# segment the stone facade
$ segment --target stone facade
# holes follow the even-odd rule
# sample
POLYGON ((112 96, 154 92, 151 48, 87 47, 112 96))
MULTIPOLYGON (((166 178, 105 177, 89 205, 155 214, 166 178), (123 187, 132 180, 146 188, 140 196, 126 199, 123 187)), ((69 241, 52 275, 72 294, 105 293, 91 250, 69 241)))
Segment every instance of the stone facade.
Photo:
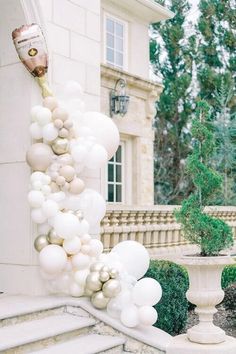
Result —
MULTIPOLYGON (((132 180, 130 184, 131 190, 128 197, 123 204, 146 206, 144 205, 153 205, 153 145, 154 133, 152 128, 154 112, 154 105, 157 98, 161 94, 162 86, 159 84, 155 84, 138 76, 135 76, 128 73, 103 64, 101 67, 101 86, 101 111, 109 116, 109 93, 114 87, 117 80, 120 78, 126 79, 127 89, 127 94, 130 98, 130 100, 127 114, 123 117, 115 115, 112 119, 118 127, 121 135, 121 141, 123 137, 130 142, 131 148, 131 158, 126 162, 125 169, 132 168, 132 180)), ((127 181, 130 176, 126 176, 127 181)))

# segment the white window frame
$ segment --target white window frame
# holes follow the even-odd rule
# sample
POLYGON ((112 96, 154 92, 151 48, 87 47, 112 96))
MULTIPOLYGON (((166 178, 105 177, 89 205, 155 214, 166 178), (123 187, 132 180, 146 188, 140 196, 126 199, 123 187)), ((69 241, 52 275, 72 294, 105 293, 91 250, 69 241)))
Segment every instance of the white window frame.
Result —
POLYGON ((103 41, 104 45, 103 48, 103 53, 104 63, 113 66, 113 67, 121 70, 128 71, 128 22, 121 19, 109 13, 105 12, 104 14, 103 29, 103 41), (110 19, 119 23, 123 25, 123 31, 124 29, 123 36, 123 67, 118 66, 114 64, 108 63, 106 57, 107 42, 106 35, 107 34, 106 29, 106 19, 110 19))
POLYGON ((120 144, 122 147, 122 201, 120 202, 108 202, 108 163, 107 166, 102 170, 101 179, 101 190, 104 197, 108 205, 132 205, 132 140, 128 138, 124 137, 124 139, 122 136, 120 144))

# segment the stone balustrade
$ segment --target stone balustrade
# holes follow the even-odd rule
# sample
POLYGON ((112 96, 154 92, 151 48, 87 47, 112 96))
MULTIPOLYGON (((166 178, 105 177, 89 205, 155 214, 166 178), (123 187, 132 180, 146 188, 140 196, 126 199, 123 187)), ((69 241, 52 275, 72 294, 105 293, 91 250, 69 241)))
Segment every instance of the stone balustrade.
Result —
MULTIPOLYGON (((174 209, 178 206, 169 206, 165 205, 161 206, 143 207, 114 206, 108 205, 106 214, 101 224, 101 240, 104 245, 105 251, 108 251, 112 248, 119 242, 126 240, 134 240, 140 242, 149 250, 150 254, 153 258, 160 257, 168 258, 168 255, 174 256, 187 251, 193 251, 197 248, 191 245, 182 237, 180 225, 175 220, 173 213, 174 209)), ((224 220, 232 226, 235 237, 236 235, 236 207, 217 207, 207 207, 206 211, 213 216, 218 217, 224 220)))

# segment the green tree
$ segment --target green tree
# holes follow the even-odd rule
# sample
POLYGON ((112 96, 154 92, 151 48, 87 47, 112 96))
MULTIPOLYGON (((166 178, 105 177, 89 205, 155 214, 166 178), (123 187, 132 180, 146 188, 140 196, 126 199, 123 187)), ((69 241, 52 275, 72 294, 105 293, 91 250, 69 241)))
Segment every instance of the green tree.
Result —
POLYGON ((191 137, 189 131, 190 118, 194 107, 192 92, 193 55, 196 44, 195 36, 186 37, 185 32, 186 16, 190 9, 190 6, 187 0, 173 0, 166 2, 161 0, 161 4, 169 7, 175 14, 174 18, 164 22, 153 24, 151 29, 150 56, 152 68, 155 74, 161 77, 164 88, 159 100, 156 105, 157 112, 154 124, 155 130, 154 157, 154 170, 155 202, 158 204, 172 204, 179 203, 182 198, 188 193, 191 187, 188 179, 184 172, 184 168, 186 157, 190 149, 190 145, 191 137))
POLYGON ((222 189, 216 198, 212 200, 212 203, 223 205, 236 205, 236 183, 235 179, 236 155, 236 141, 235 130, 236 124, 235 120, 236 106, 236 91, 235 87, 236 79, 236 0, 200 0, 199 5, 200 15, 197 23, 198 47, 198 53, 196 61, 197 72, 197 76, 199 84, 199 98, 203 98, 210 103, 214 111, 215 116, 214 127, 214 132, 216 136, 216 150, 212 160, 214 167, 221 175, 223 179, 222 189))
POLYGON ((209 160, 214 151, 215 145, 214 140, 214 136, 209 127, 212 121, 209 105, 204 101, 199 101, 196 112, 196 116, 192 123, 192 135, 194 139, 194 146, 193 151, 189 156, 186 164, 188 173, 192 178, 195 189, 186 200, 183 201, 181 209, 176 211, 175 214, 177 221, 181 223, 184 237, 191 242, 200 246, 202 256, 213 256, 219 254, 220 251, 232 246, 234 242, 233 239, 232 229, 222 220, 207 215, 204 211, 204 207, 208 205, 214 195, 219 191, 222 180, 220 175, 210 167, 209 160))
POLYGON ((233 96, 233 87, 230 88, 222 82, 221 86, 219 91, 215 93, 213 97, 215 102, 216 113, 216 117, 213 122, 213 129, 215 136, 216 144, 216 148, 212 158, 212 166, 221 174, 223 181, 221 190, 212 201, 212 204, 223 205, 236 205, 236 180, 235 176, 236 168, 236 112, 232 113, 228 105, 233 96))

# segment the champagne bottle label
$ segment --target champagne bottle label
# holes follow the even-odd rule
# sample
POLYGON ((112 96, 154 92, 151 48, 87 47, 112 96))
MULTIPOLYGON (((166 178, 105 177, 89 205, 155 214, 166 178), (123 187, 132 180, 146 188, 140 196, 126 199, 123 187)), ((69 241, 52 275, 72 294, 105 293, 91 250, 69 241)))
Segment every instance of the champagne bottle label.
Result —
POLYGON ((43 34, 40 28, 37 24, 32 24, 30 25, 24 25, 17 29, 12 32, 12 35, 15 47, 19 57, 22 62, 32 75, 36 77, 40 77, 44 76, 47 71, 48 64, 48 60, 46 44, 43 34))

